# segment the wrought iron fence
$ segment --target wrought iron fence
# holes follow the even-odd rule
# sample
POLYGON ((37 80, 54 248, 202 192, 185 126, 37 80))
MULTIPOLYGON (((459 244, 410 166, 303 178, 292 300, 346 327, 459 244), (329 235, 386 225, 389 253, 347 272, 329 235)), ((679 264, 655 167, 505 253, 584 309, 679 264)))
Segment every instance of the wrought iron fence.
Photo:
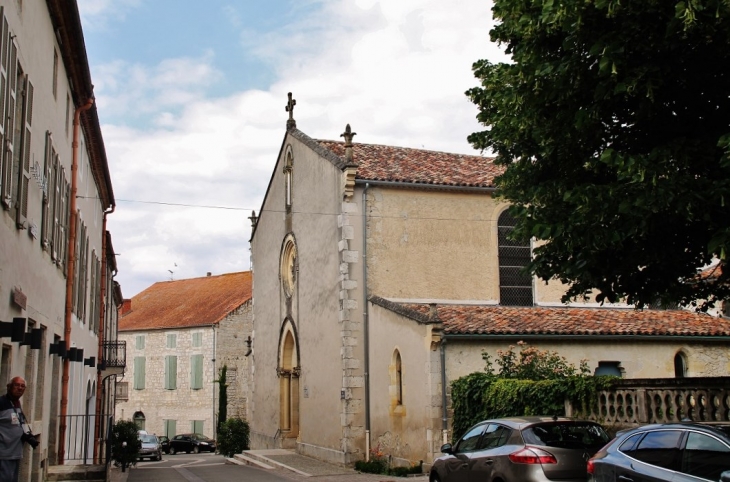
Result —
MULTIPOLYGON (((79 464, 94 464, 94 439, 96 416, 92 414, 84 415, 65 415, 66 427, 64 461, 79 464)), ((104 416, 101 421, 100 432, 101 436, 97 454, 99 459, 96 463, 103 464, 108 463, 110 454, 110 447, 111 427, 113 424, 113 416, 104 416)))

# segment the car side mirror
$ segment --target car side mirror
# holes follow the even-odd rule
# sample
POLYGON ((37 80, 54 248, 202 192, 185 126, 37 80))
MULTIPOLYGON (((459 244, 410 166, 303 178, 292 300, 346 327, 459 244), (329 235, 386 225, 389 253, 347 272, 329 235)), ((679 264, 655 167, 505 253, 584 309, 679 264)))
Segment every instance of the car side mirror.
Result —
POLYGON ((729 470, 722 472, 720 478, 720 482, 730 482, 730 470, 729 470))
POLYGON ((453 454, 453 449, 452 445, 447 443, 447 444, 442 445, 441 449, 439 450, 443 453, 449 454, 453 454))

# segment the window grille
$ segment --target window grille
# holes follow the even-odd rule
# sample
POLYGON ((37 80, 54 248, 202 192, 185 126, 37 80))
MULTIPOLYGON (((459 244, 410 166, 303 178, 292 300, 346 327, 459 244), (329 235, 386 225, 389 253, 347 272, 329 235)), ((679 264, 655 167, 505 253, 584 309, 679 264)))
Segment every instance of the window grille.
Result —
POLYGON ((500 304, 507 306, 533 306, 533 295, 532 276, 523 270, 531 260, 531 250, 529 241, 517 241, 510 239, 509 235, 513 232, 516 225, 516 219, 507 211, 503 211, 498 220, 498 245, 500 288, 500 304))

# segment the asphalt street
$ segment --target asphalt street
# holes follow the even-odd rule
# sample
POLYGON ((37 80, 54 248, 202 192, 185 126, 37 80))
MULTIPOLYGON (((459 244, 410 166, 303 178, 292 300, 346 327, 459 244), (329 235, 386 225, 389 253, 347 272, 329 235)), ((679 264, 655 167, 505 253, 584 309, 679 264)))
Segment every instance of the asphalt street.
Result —
POLYGON ((249 466, 226 464, 224 456, 211 454, 179 454, 177 455, 163 455, 163 460, 159 462, 139 461, 136 466, 129 470, 127 482, 237 482, 244 480, 254 482, 291 482, 291 478, 283 477, 276 472, 269 471, 249 466))

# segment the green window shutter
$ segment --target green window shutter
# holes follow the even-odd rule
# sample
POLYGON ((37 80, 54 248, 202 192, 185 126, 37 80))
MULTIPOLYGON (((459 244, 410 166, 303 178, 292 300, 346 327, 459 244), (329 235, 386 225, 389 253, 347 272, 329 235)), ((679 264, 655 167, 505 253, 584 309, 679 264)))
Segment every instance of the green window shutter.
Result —
POLYGON ((167 348, 176 348, 177 343, 176 342, 176 334, 168 334, 167 337, 167 348))
POLYGON ((165 389, 171 390, 175 390, 177 387, 177 356, 165 356, 165 389))
POLYGON ((191 389, 195 390, 203 388, 203 354, 199 355, 191 355, 191 389))
POLYGON ((200 420, 193 420, 191 423, 191 430, 193 433, 197 433, 201 434, 205 433, 203 431, 204 421, 200 420))
POLYGON ((145 357, 134 357, 134 389, 141 390, 145 388, 145 369, 146 361, 145 357))
POLYGON ((139 335, 137 336, 136 337, 136 349, 144 349, 145 347, 145 339, 144 335, 139 335))
POLYGON ((177 434, 176 429, 176 420, 164 420, 164 435, 170 438, 174 437, 177 434))
POLYGON ((192 334, 192 346, 195 347, 201 347, 202 345, 202 334, 201 332, 197 332, 192 334))

